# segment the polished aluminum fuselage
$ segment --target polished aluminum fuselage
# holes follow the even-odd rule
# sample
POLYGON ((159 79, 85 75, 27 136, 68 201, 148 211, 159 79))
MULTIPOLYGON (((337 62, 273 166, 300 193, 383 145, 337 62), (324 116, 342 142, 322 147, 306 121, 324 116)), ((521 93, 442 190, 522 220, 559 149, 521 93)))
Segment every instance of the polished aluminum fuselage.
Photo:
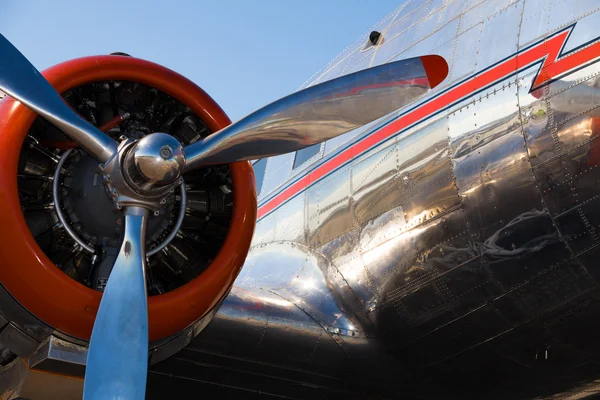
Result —
POLYGON ((209 382, 223 388, 293 397, 369 397, 358 393, 403 398, 561 398, 571 395, 581 398, 600 393, 600 339, 595 331, 599 320, 600 240, 600 110, 599 52, 594 45, 600 35, 600 3, 596 0, 407 0, 373 29, 383 32, 383 45, 367 46, 367 33, 306 83, 312 84, 389 61, 430 54, 443 55, 451 69, 442 84, 409 105, 372 124, 324 143, 317 154, 294 170, 294 153, 268 159, 259 199, 259 219, 248 259, 230 294, 209 326, 183 351, 152 369, 150 382, 209 382))

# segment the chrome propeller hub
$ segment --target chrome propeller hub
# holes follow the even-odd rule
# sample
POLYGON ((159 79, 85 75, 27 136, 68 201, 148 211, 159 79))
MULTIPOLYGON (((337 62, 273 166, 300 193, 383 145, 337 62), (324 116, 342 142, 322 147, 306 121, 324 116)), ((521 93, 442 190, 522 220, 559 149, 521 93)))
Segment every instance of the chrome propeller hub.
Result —
POLYGON ((134 206, 148 208, 156 214, 167 199, 168 195, 174 192, 176 187, 183 183, 181 176, 185 162, 182 145, 172 136, 162 133, 154 133, 136 141, 123 137, 123 141, 119 145, 117 151, 106 163, 99 166, 100 173, 103 177, 106 193, 118 210, 128 206, 134 206))
POLYGON ((159 188, 172 183, 178 179, 183 172, 185 165, 185 155, 183 151, 183 147, 179 141, 168 134, 157 132, 144 137, 135 143, 128 152, 125 158, 125 163, 124 167, 127 172, 127 177, 130 182, 130 184, 142 191, 151 191, 155 188, 159 188))

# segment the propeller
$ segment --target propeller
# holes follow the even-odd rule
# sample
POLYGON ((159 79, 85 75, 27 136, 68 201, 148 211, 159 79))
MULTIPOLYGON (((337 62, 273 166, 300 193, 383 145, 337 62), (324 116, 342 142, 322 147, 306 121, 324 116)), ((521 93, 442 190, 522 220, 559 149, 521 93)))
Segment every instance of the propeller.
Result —
POLYGON ((2 58, 0 65, 0 88, 12 97, 26 105, 30 109, 50 122, 65 134, 80 145, 98 161, 102 163, 108 160, 117 150, 118 143, 85 120, 72 110, 63 99, 40 73, 4 36, 0 35, 0 54, 2 58))
POLYGON ((161 133, 150 134, 134 143, 125 141, 119 144, 75 113, 36 69, 7 39, 0 35, 0 89, 49 121, 77 143, 99 162, 111 186, 124 198, 125 236, 101 300, 90 342, 84 388, 84 399, 144 399, 148 363, 148 325, 145 268, 145 235, 147 218, 157 192, 171 188, 182 174, 192 169, 208 165, 262 158, 299 150, 348 132, 398 109, 441 82, 449 72, 446 62, 440 56, 425 56, 389 63, 338 78, 304 89, 272 103, 206 138, 184 148, 171 136, 161 133))
POLYGON ((89 399, 143 399, 145 394, 148 359, 148 335, 147 296, 145 270, 145 239, 148 209, 139 207, 126 207, 125 212, 125 232, 122 244, 105 289, 93 329, 87 358, 86 377, 84 384, 84 398, 89 399))
POLYGON ((337 78, 299 91, 272 103, 202 140, 184 148, 186 160, 185 171, 208 165, 263 158, 295 151, 330 139, 355 129, 386 115, 410 102, 441 82, 447 74, 447 64, 441 56, 430 55, 384 64, 337 78))

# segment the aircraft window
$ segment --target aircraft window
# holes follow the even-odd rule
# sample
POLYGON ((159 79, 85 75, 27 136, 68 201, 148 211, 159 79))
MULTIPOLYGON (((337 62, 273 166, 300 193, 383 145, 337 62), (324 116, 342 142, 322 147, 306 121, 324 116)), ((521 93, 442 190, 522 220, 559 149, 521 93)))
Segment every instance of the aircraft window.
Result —
POLYGON ((303 164, 320 151, 321 144, 317 144, 312 146, 307 147, 296 152, 293 167, 293 170, 303 164))
POLYGON ((267 159, 265 158, 264 158, 253 163, 254 175, 255 173, 256 187, 257 195, 259 195, 261 190, 264 179, 265 172, 267 159))

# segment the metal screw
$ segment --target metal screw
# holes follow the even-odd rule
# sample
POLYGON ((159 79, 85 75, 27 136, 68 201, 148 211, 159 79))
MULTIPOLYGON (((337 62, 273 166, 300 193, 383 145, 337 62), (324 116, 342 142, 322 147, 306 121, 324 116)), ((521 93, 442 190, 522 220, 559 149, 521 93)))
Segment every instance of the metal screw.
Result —
POLYGON ((160 154, 163 159, 167 159, 171 157, 173 153, 172 149, 168 146, 163 146, 160 150, 160 154))

